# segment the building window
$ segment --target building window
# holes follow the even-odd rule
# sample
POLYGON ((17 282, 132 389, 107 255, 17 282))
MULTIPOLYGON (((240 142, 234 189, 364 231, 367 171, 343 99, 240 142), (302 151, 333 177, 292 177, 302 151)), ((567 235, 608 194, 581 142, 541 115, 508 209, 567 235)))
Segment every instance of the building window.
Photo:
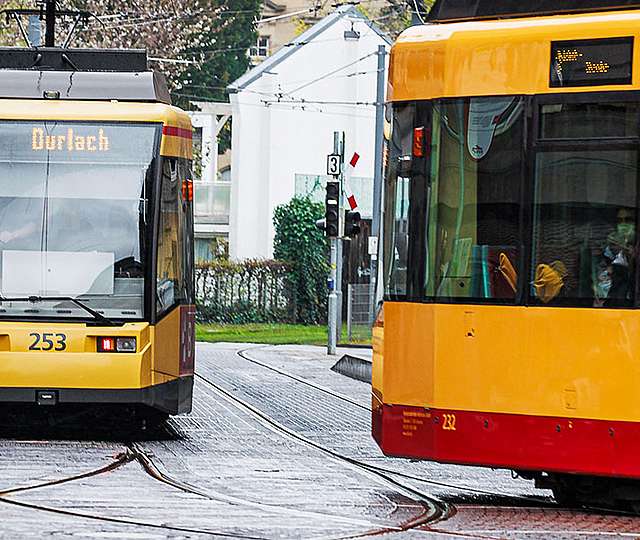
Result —
POLYGON ((270 36, 259 36, 257 40, 256 45, 250 48, 250 56, 253 57, 265 58, 269 56, 270 44, 270 36))

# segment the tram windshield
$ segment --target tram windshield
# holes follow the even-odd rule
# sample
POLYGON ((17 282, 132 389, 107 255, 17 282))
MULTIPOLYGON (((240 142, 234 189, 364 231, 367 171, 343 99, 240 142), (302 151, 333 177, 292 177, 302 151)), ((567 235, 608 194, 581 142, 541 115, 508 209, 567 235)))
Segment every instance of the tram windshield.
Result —
POLYGON ((47 297, 73 297, 108 318, 135 319, 143 317, 145 269, 147 265, 145 242, 149 191, 152 184, 152 166, 159 139, 159 130, 155 125, 45 121, 0 122, 0 289, 3 300, 0 305, 0 316, 87 318, 87 312, 70 301, 50 301, 47 297), (37 303, 14 300, 27 297, 42 297, 37 303))
POLYGON ((620 102, 614 94, 600 102, 588 97, 559 99, 551 97, 528 99, 517 97, 463 98, 394 105, 386 178, 384 235, 385 285, 387 298, 448 303, 487 303, 582 307, 631 307, 635 305, 637 253, 640 109, 636 101, 620 102), (430 143, 423 160, 416 159, 415 129, 430 143), (525 129, 526 118, 535 119, 534 130, 525 129))

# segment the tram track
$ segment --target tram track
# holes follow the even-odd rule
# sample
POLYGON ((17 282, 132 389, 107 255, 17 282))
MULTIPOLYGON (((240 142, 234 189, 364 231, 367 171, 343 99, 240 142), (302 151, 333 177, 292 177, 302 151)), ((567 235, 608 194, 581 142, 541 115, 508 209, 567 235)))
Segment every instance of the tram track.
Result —
POLYGON ((342 539, 353 538, 361 538, 395 532, 412 531, 430 533, 426 527, 448 518, 455 511, 450 505, 429 494, 423 492, 394 478, 390 475, 366 463, 342 454, 324 445, 320 444, 285 426, 262 411, 227 390, 203 375, 196 372, 195 376, 217 394, 238 408, 249 414, 269 430, 312 448, 341 463, 345 464, 390 487, 403 496, 408 496, 424 507, 421 515, 411 520, 392 527, 385 526, 358 534, 338 537, 342 539))
POLYGON ((208 500, 253 508, 281 515, 336 522, 354 527, 379 527, 379 531, 392 532, 402 532, 403 527, 393 527, 370 520, 357 519, 325 513, 301 511, 274 505, 265 504, 202 489, 180 480, 162 471, 147 450, 139 442, 128 442, 122 452, 118 453, 111 463, 93 470, 48 481, 0 490, 0 503, 35 511, 45 512, 70 517, 117 524, 165 530, 167 531, 252 540, 267 540, 266 537, 225 532, 208 529, 175 526, 164 524, 159 524, 127 518, 122 518, 64 509, 7 498, 10 495, 51 487, 95 477, 115 471, 133 462, 137 462, 145 474, 157 481, 176 489, 208 500))
MULTIPOLYGON (((407 480, 419 482, 437 487, 455 490, 476 495, 497 496, 528 503, 534 503, 539 506, 547 506, 551 508, 557 508, 556 503, 544 498, 532 496, 510 494, 501 492, 485 490, 460 485, 437 481, 399 471, 395 469, 368 464, 368 467, 385 474, 389 474, 407 480)), ((272 345, 253 347, 236 351, 237 356, 248 362, 293 380, 361 409, 371 412, 371 406, 366 406, 351 398, 324 386, 315 383, 281 369, 276 368, 249 356, 249 352, 273 347, 272 345)))
POLYGON ((371 407, 362 404, 345 395, 326 387, 280 369, 269 365, 249 356, 246 352, 263 349, 273 346, 258 346, 247 349, 244 349, 236 352, 236 354, 248 362, 271 371, 315 389, 330 396, 353 405, 359 408, 371 412, 371 407))
MULTIPOLYGON (((153 453, 146 449, 143 442, 124 440, 120 451, 115 454, 112 462, 92 470, 41 482, 7 488, 0 490, 0 504, 5 504, 36 512, 42 512, 79 519, 176 532, 219 537, 240 538, 250 540, 267 540, 262 536, 231 533, 208 529, 154 523, 137 519, 116 517, 95 513, 58 508, 49 504, 39 504, 9 497, 25 492, 48 488, 54 488, 68 483, 86 480, 113 472, 134 462, 138 464, 143 472, 154 480, 177 490, 208 500, 239 506, 247 507, 273 514, 304 519, 312 519, 320 523, 331 522, 354 529, 366 529, 367 533, 357 534, 353 537, 365 537, 371 534, 394 533, 401 532, 414 526, 415 519, 396 526, 374 519, 361 519, 322 512, 305 511, 276 505, 268 504, 205 489, 183 481, 165 472, 156 462, 153 453)), ((433 508, 425 506, 422 517, 431 517, 433 508)), ((56 500, 55 491, 52 500, 56 500)))
POLYGON ((97 477, 117 470, 135 461, 141 462, 139 451, 132 451, 132 444, 127 444, 122 452, 116 455, 112 462, 104 466, 82 473, 55 479, 50 481, 42 482, 0 490, 0 504, 4 504, 38 512, 42 512, 69 517, 108 523, 175 532, 232 538, 240 538, 246 540, 267 540, 263 537, 243 535, 214 530, 175 526, 162 523, 155 523, 127 518, 122 518, 80 511, 63 509, 41 504, 31 503, 10 498, 9 496, 17 494, 65 484, 97 477))
MULTIPOLYGON (((369 520, 363 520, 319 512, 303 511, 254 501, 204 489, 178 479, 161 470, 153 458, 139 443, 132 443, 129 447, 132 453, 148 475, 158 481, 181 491, 214 501, 249 507, 263 511, 282 515, 331 521, 354 526, 374 526, 386 527, 383 523, 377 524, 369 520)), ((389 531, 401 531, 402 529, 389 527, 389 531)))
MULTIPOLYGON (((160 482, 173 488, 208 500, 252 508, 273 514, 315 520, 321 523, 332 522, 355 529, 365 529, 370 532, 354 535, 360 538, 372 534, 401 532, 413 526, 413 520, 403 523, 396 527, 374 519, 361 519, 321 512, 302 511, 291 508, 258 502, 205 489, 185 482, 164 472, 155 460, 155 456, 145 448, 143 442, 124 441, 121 442, 123 450, 114 455, 114 461, 96 469, 47 481, 3 489, 0 493, 0 503, 14 506, 36 512, 43 512, 80 519, 86 519, 100 522, 209 536, 214 535, 221 537, 240 538, 251 540, 264 540, 261 536, 225 532, 201 528, 185 527, 154 523, 130 518, 113 517, 102 514, 57 508, 51 505, 34 503, 10 498, 11 495, 52 487, 100 476, 117 470, 134 462, 139 464, 143 472, 155 481, 160 482)), ((426 507, 423 516, 432 516, 432 507, 426 507)))
MULTIPOLYGON (((491 497, 499 497, 534 505, 538 508, 546 509, 563 509, 554 501, 549 498, 513 494, 496 491, 485 490, 462 485, 438 481, 386 467, 370 464, 366 464, 370 469, 378 472, 405 480, 466 493, 491 497)), ((358 402, 350 397, 281 369, 267 364, 250 356, 248 352, 273 348, 273 345, 260 345, 236 351, 236 355, 248 362, 312 388, 318 391, 352 405, 357 408, 371 412, 371 407, 358 402)), ((621 517, 637 517, 639 513, 596 506, 581 506, 578 510, 586 513, 595 514, 605 513, 609 515, 621 517)))

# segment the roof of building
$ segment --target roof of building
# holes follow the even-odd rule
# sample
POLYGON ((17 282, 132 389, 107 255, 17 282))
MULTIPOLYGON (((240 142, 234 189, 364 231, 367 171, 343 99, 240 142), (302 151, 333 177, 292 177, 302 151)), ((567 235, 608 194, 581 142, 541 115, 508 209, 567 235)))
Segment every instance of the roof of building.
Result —
POLYGON ((264 7, 265 7, 272 10, 277 12, 281 12, 285 11, 286 7, 286 5, 279 4, 275 2, 272 0, 265 0, 264 3, 264 7))
POLYGON ((246 73, 227 87, 228 93, 236 93, 242 90, 257 80, 266 72, 268 72, 297 52, 297 50, 323 33, 337 22, 346 17, 351 17, 360 19, 366 24, 390 46, 393 41, 376 25, 359 11, 352 5, 344 5, 337 8, 336 11, 325 17, 302 34, 258 65, 246 73))

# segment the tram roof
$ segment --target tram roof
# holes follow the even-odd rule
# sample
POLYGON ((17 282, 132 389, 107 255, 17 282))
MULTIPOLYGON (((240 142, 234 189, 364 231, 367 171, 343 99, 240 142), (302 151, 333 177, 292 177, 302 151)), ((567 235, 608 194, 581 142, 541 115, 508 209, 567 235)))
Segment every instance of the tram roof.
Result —
POLYGON ((478 19, 505 18, 560 14, 640 8, 640 0, 498 0, 436 0, 428 16, 428 22, 447 22, 478 19))
POLYGON ((73 71, 88 72, 140 72, 148 70, 147 55, 146 51, 142 49, 75 49, 52 47, 25 48, 13 47, 0 47, 0 69, 39 70, 73 71))
POLYGON ((585 41, 594 43, 597 50, 599 40, 632 39, 640 43, 640 9, 541 17, 530 17, 505 20, 464 21, 447 24, 429 24, 410 27, 401 34, 392 50, 390 63, 388 101, 426 100, 442 98, 518 95, 529 95, 640 90, 640 55, 634 54, 631 84, 610 83, 589 85, 554 87, 550 84, 553 43, 585 41))
POLYGON ((172 104, 164 75, 148 70, 146 50, 73 49, 51 48, 0 48, 0 98, 28 99, 85 100, 93 101, 112 100, 172 104))

